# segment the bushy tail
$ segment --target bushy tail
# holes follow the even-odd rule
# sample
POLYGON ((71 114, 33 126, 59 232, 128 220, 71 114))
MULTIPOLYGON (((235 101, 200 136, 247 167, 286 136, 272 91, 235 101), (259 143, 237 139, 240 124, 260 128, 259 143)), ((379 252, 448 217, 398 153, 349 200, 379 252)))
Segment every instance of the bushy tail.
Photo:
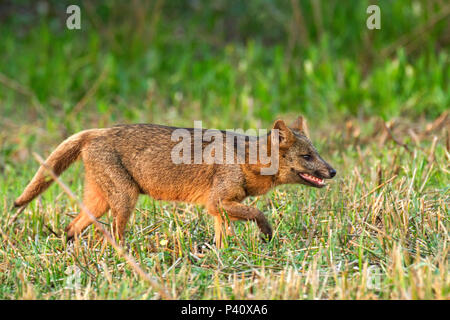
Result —
MULTIPOLYGON (((58 176, 72 164, 79 157, 83 145, 86 140, 90 130, 86 130, 76 134, 63 141, 50 155, 44 163, 47 167, 52 169, 54 173, 58 176)), ((16 207, 21 207, 26 205, 43 192, 52 184, 53 180, 46 168, 41 165, 33 178, 19 197, 15 200, 14 205, 16 207)))

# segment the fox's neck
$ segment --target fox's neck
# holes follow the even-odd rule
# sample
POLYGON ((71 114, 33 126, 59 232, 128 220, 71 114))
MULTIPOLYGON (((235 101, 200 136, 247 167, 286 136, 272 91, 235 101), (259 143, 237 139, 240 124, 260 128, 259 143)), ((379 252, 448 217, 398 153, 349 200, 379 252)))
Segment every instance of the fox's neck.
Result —
POLYGON ((257 164, 242 164, 241 168, 244 174, 245 180, 245 188, 247 195, 252 196, 261 195, 267 193, 270 189, 276 185, 276 175, 261 175, 261 166, 257 164))

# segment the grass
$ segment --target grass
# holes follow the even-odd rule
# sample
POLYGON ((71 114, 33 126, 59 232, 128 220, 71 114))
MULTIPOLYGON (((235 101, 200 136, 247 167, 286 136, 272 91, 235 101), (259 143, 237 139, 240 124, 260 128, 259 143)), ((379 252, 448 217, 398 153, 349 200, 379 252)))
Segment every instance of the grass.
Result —
MULTIPOLYGON (((421 124, 415 128, 417 139, 406 138, 410 124, 399 121, 393 124, 391 132, 397 141, 406 141, 407 149, 387 137, 386 131, 378 130, 379 122, 373 121, 364 126, 355 121, 349 130, 333 128, 341 134, 330 138, 324 130, 316 130, 314 137, 321 152, 338 170, 337 179, 321 190, 298 186, 279 187, 265 196, 245 200, 249 204, 256 206, 265 213, 275 230, 274 239, 268 243, 261 242, 256 226, 251 223, 234 223, 237 238, 229 237, 225 249, 217 250, 213 244, 213 221, 202 208, 191 205, 168 203, 141 197, 136 211, 129 222, 126 240, 129 252, 146 272, 159 281, 175 299, 450 299, 450 285, 448 259, 449 227, 448 202, 449 198, 448 155, 445 145, 445 130, 441 124, 421 124), (370 139, 363 145, 356 142, 370 139)), ((148 299, 159 297, 109 245, 105 244, 93 227, 88 229, 81 240, 70 246, 64 242, 63 229, 79 209, 76 202, 65 196, 59 186, 54 186, 33 203, 10 225, 10 205, 34 173, 38 163, 29 160, 26 165, 7 166, 0 192, 2 199, 1 232, 3 245, 0 252, 0 297, 6 299, 28 298, 51 299, 148 299)), ((72 189, 80 193, 82 185, 82 165, 75 165, 62 178, 72 189)), ((102 218, 105 225, 110 223, 110 218, 102 218)))
MULTIPOLYGON (((339 175, 323 190, 297 186, 281 186, 264 196, 245 200, 263 211, 275 229, 274 239, 268 243, 260 242, 257 227, 251 223, 234 223, 237 237, 228 237, 225 249, 215 249, 212 218, 201 207, 157 201, 142 196, 127 228, 127 252, 176 299, 449 299, 449 147, 450 63, 448 47, 449 4, 438 0, 379 1, 382 17, 382 30, 370 31, 365 26, 367 1, 344 3, 340 1, 197 1, 181 2, 135 0, 126 5, 119 1, 82 2, 82 31, 69 31, 65 27, 65 9, 70 1, 22 1, 0 4, 2 48, 0 58, 0 299, 151 299, 160 297, 91 226, 74 246, 64 242, 63 229, 81 208, 56 185, 51 187, 13 221, 12 201, 20 194, 38 167, 31 151, 47 156, 64 138, 83 129, 125 123, 146 122, 188 127, 200 119, 207 128, 268 128, 276 118, 290 119, 302 113, 309 121, 312 138, 321 155, 337 169, 339 175)), ((80 197, 83 183, 83 166, 75 163, 61 178, 80 197)), ((110 217, 101 219, 109 229, 110 217)))
MULTIPOLYGON (((321 5, 323 24, 321 33, 314 21, 307 21, 309 44, 304 46, 296 37, 299 32, 289 4, 296 1, 281 1, 272 8, 271 1, 258 0, 246 5, 234 1, 222 11, 207 2, 200 4, 207 11, 164 4, 163 9, 153 8, 160 1, 150 2, 148 10, 143 11, 141 0, 125 5, 118 1, 101 3, 95 9, 87 3, 82 7, 84 14, 82 31, 66 30, 64 15, 51 16, 51 12, 65 12, 64 0, 50 6, 47 13, 12 14, 0 28, 0 37, 5 45, 1 53, 0 94, 3 114, 13 121, 43 119, 47 124, 64 126, 69 132, 80 131, 85 125, 102 125, 116 121, 139 122, 163 121, 181 125, 185 122, 202 119, 212 126, 253 127, 267 125, 276 116, 288 113, 303 113, 316 122, 329 120, 327 114, 381 116, 386 120, 399 116, 436 118, 450 105, 449 87, 450 67, 446 35, 450 6, 436 1, 408 1, 396 3, 381 1, 380 6, 386 20, 380 33, 365 28, 367 1, 343 5, 338 1, 321 5), (229 41, 226 29, 211 30, 211 25, 220 26, 230 20, 243 25, 229 41), (265 12, 276 12, 281 10, 276 18, 260 16, 265 12), (254 21, 248 22, 253 13, 254 21), (395 23, 387 23, 391 18, 395 23)), ((303 15, 308 19, 317 15, 308 1, 302 1, 303 15)))

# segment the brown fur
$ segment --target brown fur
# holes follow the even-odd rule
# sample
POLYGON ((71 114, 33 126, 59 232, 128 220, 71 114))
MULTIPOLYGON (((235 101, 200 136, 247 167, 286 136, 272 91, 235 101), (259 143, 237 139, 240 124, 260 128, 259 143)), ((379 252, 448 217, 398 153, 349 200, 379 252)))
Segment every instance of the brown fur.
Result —
MULTIPOLYGON (((272 229, 263 213, 258 209, 241 204, 246 197, 264 194, 275 186, 288 183, 300 183, 312 185, 299 177, 299 172, 308 173, 323 178, 331 178, 335 172, 319 155, 303 131, 303 122, 300 116, 289 129, 282 120, 277 120, 272 128, 279 129, 279 169, 276 175, 264 176, 260 174, 261 164, 194 164, 174 164, 171 160, 171 150, 178 143, 171 140, 171 133, 177 128, 150 124, 123 125, 105 129, 97 129, 87 130, 74 135, 63 142, 46 160, 46 165, 52 168, 57 175, 61 174, 70 164, 80 157, 84 163, 86 174, 83 202, 93 215, 99 218, 110 208, 114 218, 113 228, 117 236, 122 239, 126 224, 136 204, 139 194, 147 194, 155 199, 188 202, 204 205, 209 213, 215 217, 216 244, 221 247, 223 235, 223 223, 226 231, 228 225, 224 212, 230 220, 248 220, 255 221, 263 234, 270 239, 272 235, 272 229), (314 159, 307 161, 301 158, 305 154, 310 154, 314 159)), ((49 187, 53 181, 42 166, 35 176, 15 203, 16 207, 24 206, 49 187)), ((66 228, 68 238, 76 236, 91 223, 87 213, 81 212, 66 228)), ((268 139, 272 138, 269 132, 268 139)))

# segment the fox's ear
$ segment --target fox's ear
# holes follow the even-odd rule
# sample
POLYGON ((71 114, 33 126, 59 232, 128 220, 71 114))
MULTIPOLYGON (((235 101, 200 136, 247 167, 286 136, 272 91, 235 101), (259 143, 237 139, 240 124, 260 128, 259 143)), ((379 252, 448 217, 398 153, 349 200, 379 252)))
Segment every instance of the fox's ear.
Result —
POLYGON ((309 136, 308 128, 306 119, 305 119, 301 116, 300 116, 292 123, 291 128, 293 129, 301 132, 307 136, 309 136))
POLYGON ((303 131, 304 121, 304 120, 302 116, 300 116, 295 120, 294 121, 291 126, 294 130, 303 131))
POLYGON ((292 145, 292 144, 294 140, 294 136, 291 130, 288 128, 283 120, 276 120, 273 126, 273 130, 272 135, 272 137, 275 131, 274 130, 278 130, 278 136, 279 144, 280 148, 286 148, 292 145))

